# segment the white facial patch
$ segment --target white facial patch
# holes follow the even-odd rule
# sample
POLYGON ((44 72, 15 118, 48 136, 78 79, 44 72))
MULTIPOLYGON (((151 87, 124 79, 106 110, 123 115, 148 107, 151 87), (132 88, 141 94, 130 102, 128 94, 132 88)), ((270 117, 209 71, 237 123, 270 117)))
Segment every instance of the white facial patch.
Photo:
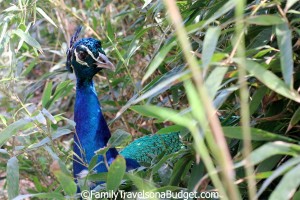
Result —
MULTIPOLYGON (((105 64, 110 63, 107 57, 103 54, 99 52, 98 52, 99 54, 97 58, 96 59, 94 55, 86 46, 82 45, 80 47, 86 50, 86 51, 95 61, 96 62, 99 64, 107 65, 105 64), (105 62, 102 62, 103 61, 105 62)), ((78 53, 75 48, 75 53, 76 61, 82 65, 87 65, 85 66, 89 67, 87 63, 79 59, 78 54, 78 53)))
POLYGON ((85 66, 89 67, 87 63, 86 62, 79 59, 77 50, 76 48, 74 52, 76 61, 82 65, 87 65, 85 66))

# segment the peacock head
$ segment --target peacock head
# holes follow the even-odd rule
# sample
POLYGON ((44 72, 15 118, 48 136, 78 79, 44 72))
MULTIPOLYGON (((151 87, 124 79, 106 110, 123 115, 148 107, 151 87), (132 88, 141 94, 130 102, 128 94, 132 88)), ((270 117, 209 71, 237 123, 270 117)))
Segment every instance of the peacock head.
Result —
POLYGON ((86 79, 90 79, 97 73, 102 69, 106 69, 115 70, 114 65, 110 62, 102 48, 101 41, 93 38, 84 38, 76 41, 80 32, 81 28, 78 28, 76 32, 72 37, 70 43, 70 47, 67 52, 67 58, 66 67, 70 73, 74 70, 77 78, 86 79))

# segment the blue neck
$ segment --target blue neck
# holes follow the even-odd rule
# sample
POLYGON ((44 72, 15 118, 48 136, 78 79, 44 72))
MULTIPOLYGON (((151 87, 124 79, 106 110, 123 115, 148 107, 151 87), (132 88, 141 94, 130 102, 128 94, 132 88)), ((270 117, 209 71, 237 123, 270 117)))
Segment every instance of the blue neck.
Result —
MULTIPOLYGON (((74 151, 87 165, 91 160, 95 151, 107 145, 107 143, 111 135, 106 122, 102 114, 101 108, 98 99, 94 86, 92 79, 77 79, 77 85, 76 98, 74 112, 74 119, 76 123, 76 133, 74 137, 74 151)), ((78 162, 78 158, 74 157, 73 167, 74 171, 74 177, 83 170, 87 168, 78 162)), ((115 148, 111 148, 106 154, 107 160, 110 164, 118 154, 115 148)), ((106 167, 104 163, 101 163, 96 169, 97 173, 107 171, 106 167)), ((99 155, 98 162, 103 162, 103 157, 99 155)))

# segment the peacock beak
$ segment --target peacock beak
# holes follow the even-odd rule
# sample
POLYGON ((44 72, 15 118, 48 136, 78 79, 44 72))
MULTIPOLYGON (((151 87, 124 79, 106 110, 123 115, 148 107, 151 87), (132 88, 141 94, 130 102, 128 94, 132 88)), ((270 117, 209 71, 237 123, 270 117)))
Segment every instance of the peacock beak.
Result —
POLYGON ((96 62, 97 68, 105 69, 109 69, 110 70, 115 71, 115 67, 109 60, 106 55, 105 55, 101 53, 99 53, 99 55, 97 59, 96 58, 96 62))

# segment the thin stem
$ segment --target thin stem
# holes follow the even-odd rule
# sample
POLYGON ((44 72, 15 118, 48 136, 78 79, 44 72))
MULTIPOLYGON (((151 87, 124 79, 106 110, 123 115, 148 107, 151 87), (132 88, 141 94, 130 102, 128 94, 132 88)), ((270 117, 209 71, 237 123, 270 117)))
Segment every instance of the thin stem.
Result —
POLYGON ((202 73, 201 69, 198 64, 196 59, 191 54, 192 49, 189 41, 188 36, 183 26, 182 18, 174 0, 166 0, 164 1, 176 31, 179 43, 180 43, 184 54, 193 75, 193 79, 195 83, 200 97, 204 105, 206 115, 216 143, 216 145, 220 150, 216 156, 218 163, 222 169, 222 174, 224 181, 224 185, 226 185, 227 192, 229 199, 234 200, 240 199, 238 190, 234 182, 235 178, 235 174, 233 168, 233 164, 223 132, 221 126, 220 122, 216 114, 216 111, 213 107, 210 99, 207 94, 206 88, 204 87, 202 73))
POLYGON ((241 121, 243 136, 243 149, 242 153, 245 160, 245 169, 247 177, 247 183, 249 199, 254 200, 256 199, 256 183, 254 175, 254 169, 252 163, 251 165, 250 156, 252 149, 251 141, 250 120, 249 103, 248 105, 249 95, 247 83, 245 63, 246 56, 245 51, 245 42, 244 33, 245 25, 243 20, 238 20, 243 18, 244 13, 245 1, 243 0, 237 0, 237 5, 235 9, 235 18, 240 22, 236 24, 235 29, 236 38, 237 56, 242 60, 239 64, 238 70, 239 74, 238 79, 239 77, 240 91, 240 109, 241 121))

